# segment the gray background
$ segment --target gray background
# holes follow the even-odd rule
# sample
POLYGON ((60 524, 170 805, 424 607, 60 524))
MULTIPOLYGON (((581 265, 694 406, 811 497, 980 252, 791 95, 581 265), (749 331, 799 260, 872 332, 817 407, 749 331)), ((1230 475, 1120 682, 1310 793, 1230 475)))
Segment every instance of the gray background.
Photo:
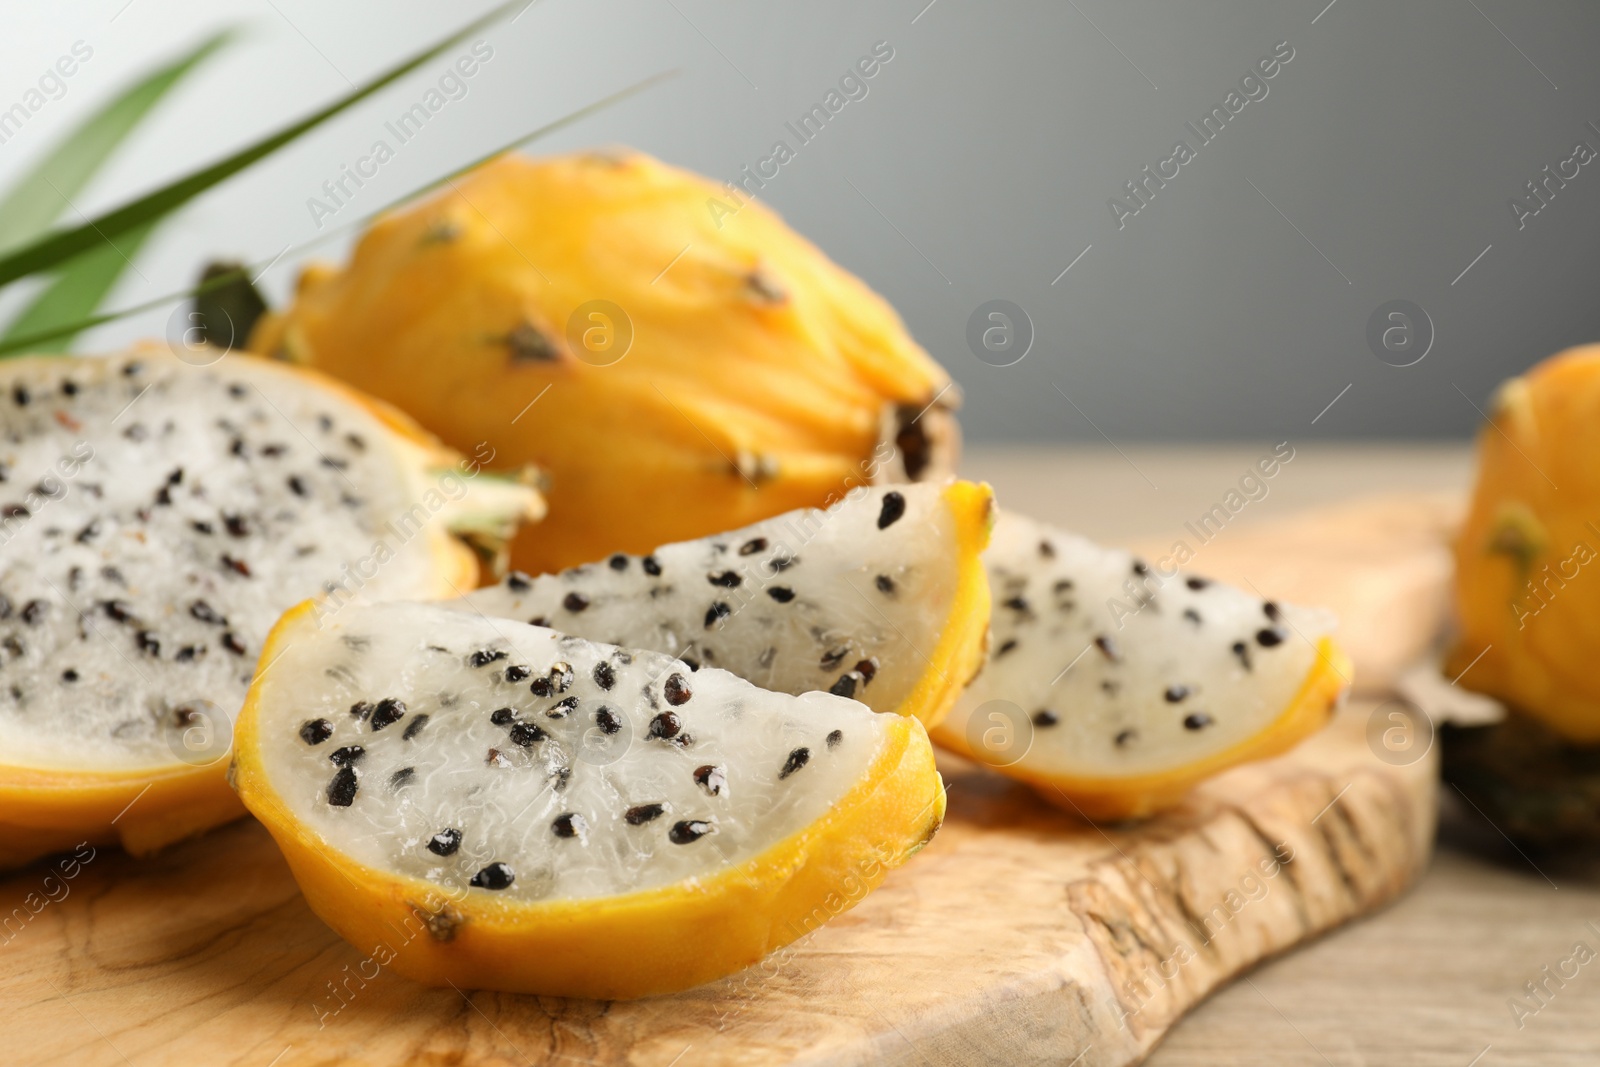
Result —
MULTIPOLYGON (((966 392, 964 426, 975 441, 1463 436, 1497 380, 1562 347, 1600 338, 1600 311, 1591 293, 1600 259, 1600 160, 1588 166, 1520 231, 1506 201, 1583 139, 1598 148, 1600 9, 1594 4, 1490 0, 994 3, 975 0, 737 4, 704 0, 547 0, 483 34, 496 51, 463 100, 449 104, 337 221, 371 210, 456 164, 648 74, 676 67, 678 78, 534 146, 542 153, 614 141, 723 179, 766 154, 785 129, 881 39, 896 55, 761 194, 795 226, 888 297, 966 392), (1226 94, 1255 61, 1286 39, 1296 55, 1212 144, 1120 232, 1106 202, 1226 94), (974 307, 996 297, 1021 305, 1035 326, 1033 350, 1016 366, 988 367, 968 350, 965 327, 974 307), (1438 336, 1422 363, 1399 369, 1378 361, 1365 340, 1368 315, 1394 297, 1422 305, 1438 336)), ((92 213, 301 114, 484 10, 488 4, 112 0, 8 7, 0 23, 0 108, 14 102, 75 39, 91 44, 96 56, 0 153, 2 182, 129 78, 223 24, 246 32, 169 101, 74 208, 92 213)), ((430 69, 200 200, 158 232, 110 303, 119 307, 177 289, 215 252, 262 261, 318 235, 305 202, 438 75, 430 69)), ((168 315, 155 311, 95 332, 80 347, 95 348, 163 330, 168 315)), ((269 270, 263 284, 281 299, 295 275, 293 254, 269 270)))

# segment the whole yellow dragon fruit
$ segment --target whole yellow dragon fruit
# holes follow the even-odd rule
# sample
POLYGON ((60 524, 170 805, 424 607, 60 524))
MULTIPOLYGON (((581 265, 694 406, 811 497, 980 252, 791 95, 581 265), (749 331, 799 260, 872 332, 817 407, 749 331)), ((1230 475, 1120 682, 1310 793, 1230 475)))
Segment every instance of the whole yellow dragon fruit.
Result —
POLYGON ((547 570, 739 527, 794 508, 830 504, 853 485, 925 478, 949 470, 957 444, 949 376, 910 337, 888 304, 754 200, 641 154, 582 153, 537 161, 509 154, 484 165, 430 200, 382 218, 361 238, 347 267, 309 266, 290 307, 262 320, 251 339, 254 350, 317 367, 398 405, 453 445, 489 442, 505 465, 536 464, 548 474, 549 519, 513 546, 513 562, 527 570, 547 570))

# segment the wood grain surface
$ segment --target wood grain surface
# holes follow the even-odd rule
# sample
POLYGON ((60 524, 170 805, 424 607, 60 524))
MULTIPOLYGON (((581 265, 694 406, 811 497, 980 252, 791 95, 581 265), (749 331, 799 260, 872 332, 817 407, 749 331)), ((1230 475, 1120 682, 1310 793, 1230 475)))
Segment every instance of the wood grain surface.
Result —
MULTIPOLYGON (((698 1064, 1124 1064, 1140 1062, 1184 1013, 1233 975, 1397 897, 1426 866, 1434 831, 1436 770, 1431 753, 1399 766, 1380 759, 1366 739, 1373 703, 1346 708, 1330 729, 1279 760, 1237 769, 1205 785, 1180 812, 1136 827, 1096 829, 1077 822, 989 771, 949 760, 949 819, 931 846, 855 909, 747 972, 678 996, 611 1004, 424 988, 382 970, 365 946, 347 946, 310 914, 264 830, 243 822, 141 863, 107 851, 69 867, 37 865, 0 881, 0 908, 22 907, 28 918, 0 932, 0 1058, 12 1063, 135 1064, 625 1064, 647 1067, 698 1064)), ((1324 576, 1339 583, 1392 582, 1402 561, 1376 548, 1367 561, 1324 576)), ((1433 520, 1395 503, 1389 537, 1433 520)), ((1276 538, 1276 553, 1292 554, 1294 541, 1276 538)))

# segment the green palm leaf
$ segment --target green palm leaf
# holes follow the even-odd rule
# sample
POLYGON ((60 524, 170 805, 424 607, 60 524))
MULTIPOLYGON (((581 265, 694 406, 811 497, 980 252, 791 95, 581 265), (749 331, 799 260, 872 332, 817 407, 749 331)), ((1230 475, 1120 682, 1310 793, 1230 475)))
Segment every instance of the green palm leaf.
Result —
POLYGON ((219 161, 172 182, 125 205, 73 227, 51 232, 0 257, 0 286, 56 266, 105 240, 114 240, 121 235, 173 211, 191 199, 317 127, 434 58, 525 0, 511 0, 431 47, 386 72, 319 111, 219 161))
MULTIPOLYGON (((190 71, 229 40, 229 33, 210 37, 187 54, 143 78, 83 122, 0 201, 0 239, 12 247, 45 231, 149 112, 190 71)), ((153 220, 122 234, 118 242, 107 241, 74 257, 10 324, 0 341, 29 336, 82 320, 96 309, 132 260, 155 224, 153 220)), ((37 351, 64 351, 77 333, 61 332, 39 347, 37 351)))

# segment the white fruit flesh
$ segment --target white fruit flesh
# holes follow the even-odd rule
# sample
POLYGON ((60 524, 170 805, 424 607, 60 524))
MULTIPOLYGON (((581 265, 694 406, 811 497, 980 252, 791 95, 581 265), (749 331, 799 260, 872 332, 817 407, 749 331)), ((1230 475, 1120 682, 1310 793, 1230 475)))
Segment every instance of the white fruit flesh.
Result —
POLYGON ((799 697, 763 691, 725 671, 690 667, 662 654, 626 651, 517 622, 419 604, 351 607, 320 626, 289 636, 282 658, 260 682, 256 729, 265 777, 293 817, 313 830, 326 845, 373 869, 524 900, 612 896, 704 876, 749 859, 824 816, 867 774, 891 724, 858 703, 818 692, 799 697))
POLYGON ((895 711, 927 670, 956 593, 960 555, 954 521, 938 485, 861 489, 829 510, 799 510, 738 530, 703 539, 666 545, 644 557, 622 555, 534 579, 520 573, 465 598, 464 605, 490 615, 536 621, 564 632, 629 647, 650 649, 728 670, 766 689, 788 693, 827 691, 854 698, 879 711, 895 711))
POLYGON ((414 597, 439 595, 424 531, 401 537, 388 524, 418 501, 424 475, 392 430, 350 398, 259 360, 231 357, 204 369, 153 352, 105 359, 38 358, 9 362, 0 373, 5 439, 0 445, 0 541, 0 760, 11 766, 119 770, 175 765, 197 749, 191 731, 221 731, 243 700, 262 642, 281 611, 335 582, 350 592, 414 597), (355 583, 348 568, 370 557, 378 540, 387 540, 393 556, 355 583))
POLYGON ((1006 751, 994 753, 1006 762, 1016 759, 1013 732, 1032 736, 1016 769, 1034 777, 1110 778, 1151 774, 1190 765, 1242 743, 1269 727, 1289 706, 1316 661, 1316 643, 1334 628, 1328 612, 1271 603, 1224 584, 1182 574, 1165 577, 1130 555, 1004 511, 986 553, 994 604, 988 665, 936 734, 984 756, 984 731, 998 728, 1006 751))

